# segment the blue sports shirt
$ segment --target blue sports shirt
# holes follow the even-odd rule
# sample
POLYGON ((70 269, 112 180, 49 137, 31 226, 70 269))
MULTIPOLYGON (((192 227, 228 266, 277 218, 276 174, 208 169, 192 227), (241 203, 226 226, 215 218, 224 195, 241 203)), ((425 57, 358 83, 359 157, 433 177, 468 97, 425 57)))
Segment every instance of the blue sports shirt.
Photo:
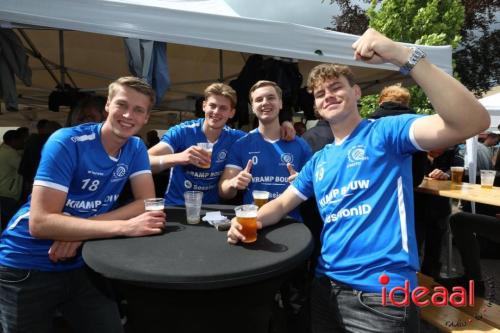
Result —
MULTIPOLYGON (((79 126, 60 129, 51 136, 44 146, 39 167, 33 184, 58 190, 67 193, 67 198, 63 210, 64 214, 86 218, 102 214, 111 210, 127 180, 137 175, 151 172, 146 148, 142 140, 136 137, 130 137, 121 149, 117 158, 109 156, 102 145, 100 131, 103 124, 84 124, 79 126)), ((79 253, 75 258, 63 262, 53 263, 49 260, 48 251, 54 241, 43 239, 36 239, 30 235, 29 230, 30 198, 11 219, 0 240, 0 265, 22 269, 34 269, 44 271, 63 271, 82 267, 84 263, 79 253)))
MULTIPOLYGON (((299 172, 312 155, 311 147, 301 138, 296 136, 293 141, 277 140, 273 142, 264 139, 258 129, 254 129, 234 144, 231 149, 226 167, 241 170, 246 167, 248 160, 252 160, 253 165, 250 173, 252 174, 252 181, 244 193, 243 203, 248 204, 253 203, 252 190, 262 190, 270 192, 270 199, 277 198, 280 194, 284 192, 289 185, 288 178, 290 174, 287 168, 287 163, 291 163, 296 171, 299 172)), ((302 221, 298 208, 289 213, 291 216, 300 221, 302 221)))
MULTIPOLYGON (((171 168, 170 179, 165 194, 165 198, 166 204, 173 205, 184 205, 184 191, 203 191, 203 204, 216 204, 220 202, 218 191, 218 182, 226 164, 226 158, 233 143, 247 133, 224 126, 220 135, 213 147, 211 166, 209 169, 200 168, 191 164, 185 165, 177 165, 171 168)), ((204 118, 184 122, 169 129, 162 137, 160 142, 167 145, 173 153, 179 153, 200 142, 209 142, 203 131, 204 118)))
POLYGON ((404 286, 405 279, 409 281, 411 288, 416 287, 416 272, 419 268, 414 226, 413 189, 411 163, 412 159, 411 154, 420 149, 412 135, 411 125, 418 116, 414 115, 403 115, 394 117, 386 117, 373 121, 363 120, 343 142, 337 145, 334 143, 327 145, 313 156, 291 186, 303 200, 315 195, 324 225, 320 236, 322 245, 316 273, 348 285, 355 289, 370 292, 381 292, 380 275, 385 274, 391 279, 387 287, 404 286))

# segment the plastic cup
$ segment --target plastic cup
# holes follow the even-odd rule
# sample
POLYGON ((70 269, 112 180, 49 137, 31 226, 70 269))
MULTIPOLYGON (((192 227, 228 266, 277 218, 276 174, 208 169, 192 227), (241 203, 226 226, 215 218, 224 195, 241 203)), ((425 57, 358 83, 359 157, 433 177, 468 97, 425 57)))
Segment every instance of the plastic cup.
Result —
POLYGON ((203 192, 199 191, 186 191, 184 194, 186 212, 187 222, 189 224, 196 224, 200 223, 200 216, 203 194, 203 192))
POLYGON ((254 202, 255 206, 256 205, 260 208, 269 201, 270 193, 267 191, 254 190, 252 193, 254 202))
POLYGON ((245 238, 244 243, 251 243, 257 241, 257 226, 256 221, 258 206, 254 205, 243 205, 235 207, 235 211, 238 223, 242 226, 241 233, 245 238))
POLYGON ((164 209, 164 198, 149 198, 144 200, 145 210, 148 211, 163 211, 164 209))
POLYGON ((205 142, 199 142, 201 143, 197 143, 197 146, 201 148, 208 153, 210 161, 209 163, 203 164, 205 163, 200 163, 199 166, 201 168, 207 169, 211 167, 211 162, 213 147, 213 143, 205 142))
POLYGON ((459 166, 453 166, 450 168, 451 172, 451 181, 452 185, 459 185, 462 183, 462 179, 464 171, 464 168, 459 166))
POLYGON ((493 186, 496 174, 496 171, 494 170, 480 170, 481 187, 484 188, 491 189, 493 186))

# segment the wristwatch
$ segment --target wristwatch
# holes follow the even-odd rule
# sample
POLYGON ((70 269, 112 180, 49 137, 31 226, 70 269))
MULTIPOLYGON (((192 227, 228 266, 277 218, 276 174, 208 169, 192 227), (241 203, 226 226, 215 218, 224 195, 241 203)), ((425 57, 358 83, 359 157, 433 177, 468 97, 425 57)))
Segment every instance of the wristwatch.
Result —
POLYGON ((426 56, 425 52, 421 49, 417 47, 411 47, 412 51, 412 52, 407 62, 401 67, 400 66, 399 72, 404 75, 409 75, 409 74, 413 68, 422 58, 426 57, 426 56))

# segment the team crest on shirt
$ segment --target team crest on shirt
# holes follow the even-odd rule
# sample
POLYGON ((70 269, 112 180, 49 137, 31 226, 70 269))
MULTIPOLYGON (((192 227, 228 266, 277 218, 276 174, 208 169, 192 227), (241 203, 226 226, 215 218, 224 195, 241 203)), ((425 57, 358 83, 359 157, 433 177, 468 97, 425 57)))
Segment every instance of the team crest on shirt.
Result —
POLYGON ((356 145, 349 150, 347 155, 349 163, 348 162, 347 168, 361 165, 362 160, 363 161, 368 160, 368 158, 365 154, 365 146, 363 145, 356 145))
POLYGON ((283 153, 280 158, 283 163, 286 164, 288 163, 293 164, 293 155, 290 153, 283 153))
POLYGON ((184 186, 186 189, 190 189, 192 188, 192 184, 189 180, 185 180, 184 182, 184 186))
POLYGON ((216 163, 217 162, 224 162, 226 160, 227 154, 227 150, 224 149, 220 151, 217 155, 216 163))
POLYGON ((119 164, 118 164, 113 172, 113 177, 111 181, 115 182, 123 179, 123 178, 127 176, 128 172, 128 165, 121 163, 119 164))

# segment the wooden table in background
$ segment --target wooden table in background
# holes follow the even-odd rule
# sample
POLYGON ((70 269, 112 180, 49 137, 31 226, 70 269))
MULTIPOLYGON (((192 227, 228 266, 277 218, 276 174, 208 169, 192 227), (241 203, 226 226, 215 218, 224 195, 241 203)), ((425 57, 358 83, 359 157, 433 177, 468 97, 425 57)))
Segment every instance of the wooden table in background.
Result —
POLYGON ((464 200, 486 204, 497 206, 500 206, 500 187, 494 187, 490 189, 482 188, 480 184, 461 183, 461 185, 452 185, 451 181, 437 180, 425 178, 418 188, 414 189, 418 192, 464 200))

